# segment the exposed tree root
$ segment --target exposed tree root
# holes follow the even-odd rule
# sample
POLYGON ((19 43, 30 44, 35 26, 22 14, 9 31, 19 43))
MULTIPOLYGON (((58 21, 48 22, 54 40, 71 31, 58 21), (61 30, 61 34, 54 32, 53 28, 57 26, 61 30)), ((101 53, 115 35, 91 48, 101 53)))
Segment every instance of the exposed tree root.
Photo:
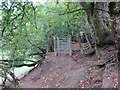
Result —
POLYGON ((112 56, 111 56, 106 59, 109 59, 105 62, 99 65, 95 65, 99 68, 104 68, 108 63, 116 61, 115 57, 114 56, 113 54, 112 56))

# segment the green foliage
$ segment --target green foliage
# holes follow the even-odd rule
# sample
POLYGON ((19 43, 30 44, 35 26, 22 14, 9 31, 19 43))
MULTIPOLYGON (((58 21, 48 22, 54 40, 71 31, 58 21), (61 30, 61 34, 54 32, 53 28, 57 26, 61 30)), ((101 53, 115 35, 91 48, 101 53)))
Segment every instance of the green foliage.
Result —
POLYGON ((12 2, 4 1, 6 2, 2 2, 2 27, 4 32, 3 33, 3 37, 2 41, 4 45, 2 48, 3 53, 6 58, 6 55, 10 59, 28 58, 30 57, 29 54, 38 52, 42 52, 41 51, 38 47, 42 47, 40 48, 45 49, 50 45, 48 44, 52 44, 53 36, 56 35, 64 36, 71 35, 75 40, 77 33, 75 32, 79 32, 78 33, 84 29, 90 30, 88 22, 86 25, 86 18, 87 18, 86 13, 82 10, 75 12, 71 13, 71 12, 80 8, 78 3, 62 2, 58 4, 50 2, 46 3, 45 5, 40 3, 34 4, 31 2, 12 2), (83 26, 87 25, 87 27, 85 27, 83 26))

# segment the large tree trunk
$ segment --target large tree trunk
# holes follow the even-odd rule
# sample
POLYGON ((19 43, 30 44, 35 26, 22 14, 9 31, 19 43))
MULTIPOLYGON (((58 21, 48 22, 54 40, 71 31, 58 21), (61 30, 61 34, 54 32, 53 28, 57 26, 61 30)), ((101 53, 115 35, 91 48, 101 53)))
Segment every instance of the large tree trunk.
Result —
POLYGON ((109 11, 112 22, 111 29, 112 27, 112 34, 115 42, 116 54, 117 55, 115 55, 117 60, 120 61, 120 16, 119 18, 120 14, 120 8, 119 7, 120 3, 118 2, 119 3, 114 2, 110 2, 108 8, 109 6, 109 11))
POLYGON ((115 56, 116 56, 119 61, 120 61, 120 19, 119 17, 120 13, 120 9, 119 7, 120 3, 118 2, 119 3, 115 2, 109 2, 111 3, 102 2, 90 3, 90 4, 86 6, 84 2, 83 4, 81 1, 80 5, 87 10, 85 10, 86 12, 88 17, 88 21, 91 26, 91 27, 93 31, 93 35, 96 35, 95 39, 97 40, 97 44, 102 45, 104 45, 106 42, 105 43, 106 39, 106 32, 108 33, 111 40, 111 42, 112 40, 114 44, 115 42, 115 46, 116 50, 117 51, 115 56))
MULTIPOLYGON (((92 22, 94 27, 95 27, 97 38, 97 44, 102 45, 106 44, 105 43, 105 37, 104 33, 107 32, 108 32, 109 29, 107 27, 105 23, 107 16, 106 12, 104 12, 107 11, 107 6, 105 2, 104 3, 100 2, 102 3, 98 3, 94 4, 94 7, 92 8, 95 8, 91 14, 92 14, 91 17, 92 15, 91 19, 92 17, 92 22), (104 11, 100 11, 102 10, 106 10, 104 11)), ((89 13, 88 14, 89 16, 89 13)))
POLYGON ((120 61, 120 18, 118 17, 114 17, 113 20, 112 26, 114 41, 115 39, 115 43, 116 55, 115 55, 117 60, 120 61))
MULTIPOLYGON (((110 18, 108 12, 107 14, 108 8, 108 4, 105 2, 98 2, 100 3, 96 2, 98 3, 90 3, 87 7, 88 9, 90 10, 86 10, 87 15, 88 17, 88 21, 91 26, 91 28, 96 30, 97 42, 97 44, 102 45, 106 44, 105 43, 105 37, 106 39, 105 33, 110 31, 109 24, 108 22, 109 18, 110 18)), ((86 6, 83 5, 83 3, 81 4, 83 8, 86 8, 86 6)))

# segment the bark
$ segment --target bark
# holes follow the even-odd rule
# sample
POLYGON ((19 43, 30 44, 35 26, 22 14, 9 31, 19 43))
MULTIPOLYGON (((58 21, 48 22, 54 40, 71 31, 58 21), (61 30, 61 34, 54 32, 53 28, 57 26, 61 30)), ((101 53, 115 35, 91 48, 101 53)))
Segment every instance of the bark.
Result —
POLYGON ((120 18, 118 17, 114 17, 112 25, 113 33, 113 35, 115 42, 116 56, 115 54, 117 61, 120 61, 120 18))
MULTIPOLYGON (((109 32, 109 30, 107 26, 106 27, 106 23, 108 16, 108 14, 107 13, 102 11, 98 11, 96 8, 93 12, 94 13, 92 17, 93 21, 93 24, 95 28, 97 37, 97 44, 102 45, 106 44, 105 43, 105 38, 106 38, 104 34, 105 32, 109 32)), ((108 8, 107 7, 107 3, 106 2, 102 3, 104 2, 99 3, 101 2, 97 3, 96 3, 94 7, 99 9, 106 10, 106 12, 108 8)))
MULTIPOLYGON (((96 2, 98 3, 90 3, 87 7, 89 10, 86 10, 87 15, 88 17, 88 21, 91 26, 91 28, 96 30, 97 42, 97 44, 102 45, 106 44, 105 43, 105 37, 107 37, 103 34, 106 32, 109 32, 110 31, 108 19, 110 18, 108 12, 107 14, 108 8, 108 4, 105 2, 98 2, 100 3, 96 2)), ((82 3, 81 2, 81 6, 84 8, 86 8, 86 6, 82 3)))
POLYGON ((118 62, 119 60, 120 62, 120 16, 119 18, 120 14, 120 8, 118 8, 120 3, 120 2, 116 3, 117 2, 110 2, 109 5, 109 10, 112 23, 111 27, 112 29, 112 35, 115 41, 116 55, 115 56, 118 62))

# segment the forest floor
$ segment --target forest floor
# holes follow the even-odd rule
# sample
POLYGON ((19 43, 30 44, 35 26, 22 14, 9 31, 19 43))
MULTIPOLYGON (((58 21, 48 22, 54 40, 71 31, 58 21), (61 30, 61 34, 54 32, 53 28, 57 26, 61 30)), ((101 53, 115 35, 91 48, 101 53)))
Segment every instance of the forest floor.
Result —
POLYGON ((57 56, 55 57, 53 52, 47 54, 46 59, 41 66, 39 65, 34 69, 27 75, 22 78, 20 82, 20 88, 114 88, 118 87, 118 69, 111 65, 104 69, 95 68, 95 64, 99 64, 103 62, 105 62, 106 58, 113 54, 114 53, 114 49, 111 45, 107 50, 101 50, 101 60, 96 60, 96 56, 95 55, 91 56, 83 56, 79 54, 79 45, 77 44, 72 44, 72 49, 76 50, 72 56, 71 57, 68 55, 63 55, 57 56))

